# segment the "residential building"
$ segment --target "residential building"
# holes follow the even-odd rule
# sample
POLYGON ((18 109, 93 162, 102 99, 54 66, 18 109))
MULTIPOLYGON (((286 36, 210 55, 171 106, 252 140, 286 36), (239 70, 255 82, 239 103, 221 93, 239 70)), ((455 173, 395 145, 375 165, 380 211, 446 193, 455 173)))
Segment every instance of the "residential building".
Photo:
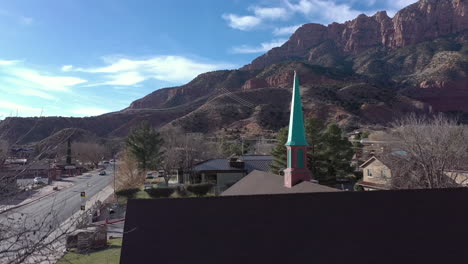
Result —
POLYGON ((367 191, 374 190, 385 190, 389 189, 390 180, 391 176, 391 172, 390 168, 386 165, 379 159, 377 157, 373 156, 361 165, 360 167, 363 173, 363 179, 357 183, 360 185, 367 191))
POLYGON ((273 157, 269 155, 245 155, 237 157, 233 157, 226 159, 213 159, 202 162, 196 165, 192 171, 195 172, 194 176, 185 180, 186 183, 210 182, 215 185, 215 193, 219 194, 237 182, 245 176, 255 170, 262 171, 269 171, 273 157))

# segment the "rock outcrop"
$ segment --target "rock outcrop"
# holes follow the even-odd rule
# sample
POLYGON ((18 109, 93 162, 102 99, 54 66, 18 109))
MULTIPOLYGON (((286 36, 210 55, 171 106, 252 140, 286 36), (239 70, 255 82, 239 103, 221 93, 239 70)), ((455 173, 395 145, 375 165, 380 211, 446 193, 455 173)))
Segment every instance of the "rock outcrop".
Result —
POLYGON ((313 61, 316 57, 316 48, 320 48, 321 44, 331 41, 336 48, 336 54, 359 54, 373 47, 383 47, 391 49, 395 49, 438 38, 447 35, 463 31, 468 29, 468 0, 422 0, 401 10, 391 19, 384 10, 370 17, 363 14, 352 20, 342 24, 334 23, 327 26, 316 24, 306 24, 302 26, 291 36, 289 40, 280 47, 274 48, 263 55, 253 60, 251 64, 245 66, 241 69, 261 69, 269 65, 283 61, 301 58, 313 61))

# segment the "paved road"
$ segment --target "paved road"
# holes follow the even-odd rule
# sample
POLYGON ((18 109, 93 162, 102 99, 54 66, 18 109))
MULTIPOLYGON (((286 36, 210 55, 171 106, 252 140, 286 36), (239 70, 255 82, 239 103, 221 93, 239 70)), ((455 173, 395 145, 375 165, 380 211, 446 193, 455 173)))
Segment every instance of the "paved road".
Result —
POLYGON ((41 219, 50 212, 56 212, 59 222, 62 222, 68 218, 74 213, 80 209, 80 205, 106 187, 112 182, 112 172, 110 167, 105 176, 98 175, 98 172, 92 172, 81 176, 75 177, 76 181, 74 185, 55 194, 33 203, 19 208, 12 211, 12 213, 22 213, 34 218, 41 219), (86 193, 86 198, 82 199, 80 196, 81 191, 86 193))
MULTIPOLYGON (((75 182, 73 186, 53 194, 38 201, 21 207, 0 215, 0 224, 8 218, 9 219, 25 219, 20 222, 16 221, 15 225, 19 228, 22 226, 31 227, 37 226, 45 222, 49 226, 54 229, 58 227, 63 222, 75 213, 80 210, 80 205, 98 193, 112 183, 112 167, 108 167, 106 175, 102 176, 95 171, 87 174, 69 179, 75 182), (86 194, 86 198, 82 199, 79 194, 84 191, 86 194)), ((11 243, 11 241, 5 240, 0 242, 0 251, 11 243)), ((29 239, 40 236, 38 234, 33 234, 29 239)), ((2 262, 0 255, 0 264, 2 262)), ((64 180, 69 180, 65 178, 64 180)))

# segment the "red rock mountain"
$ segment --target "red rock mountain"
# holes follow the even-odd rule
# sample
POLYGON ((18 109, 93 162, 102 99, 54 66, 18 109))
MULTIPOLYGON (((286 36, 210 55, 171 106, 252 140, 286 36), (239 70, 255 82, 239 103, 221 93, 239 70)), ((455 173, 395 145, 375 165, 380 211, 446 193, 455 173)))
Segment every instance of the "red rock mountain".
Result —
MULTIPOLYGON (((245 66, 241 69, 261 69, 269 65, 287 60, 301 58, 312 62, 319 56, 324 45, 331 43, 338 54, 359 54, 373 47, 386 47, 392 49, 400 48, 441 37, 447 35, 464 31, 468 28, 468 6, 466 0, 421 0, 398 12, 393 18, 388 17, 386 11, 381 11, 370 17, 363 14, 352 20, 342 24, 334 23, 327 26, 319 24, 306 24, 302 26, 291 36, 289 40, 280 47, 274 48, 263 55, 253 60, 251 64, 245 66)), ((332 47, 324 47, 327 49, 332 47)))
POLYGON ((363 15, 342 24, 334 23, 327 26, 316 24, 305 24, 296 31, 285 44, 266 53, 240 69, 202 73, 186 85, 158 90, 132 103, 127 109, 95 117, 81 118, 49 117, 45 118, 8 118, 0 123, 0 137, 12 142, 26 143, 38 142, 63 129, 76 128, 87 130, 101 138, 125 136, 131 127, 146 119, 155 127, 179 126, 188 132, 219 133, 230 132, 247 135, 267 134, 287 125, 293 71, 297 71, 300 79, 305 113, 310 116, 316 116, 326 120, 336 122, 349 129, 362 125, 381 125, 410 112, 427 112, 442 111, 457 114, 463 121, 468 123, 468 41, 468 0, 422 0, 401 10, 392 19, 384 12, 379 12, 370 17, 363 15))

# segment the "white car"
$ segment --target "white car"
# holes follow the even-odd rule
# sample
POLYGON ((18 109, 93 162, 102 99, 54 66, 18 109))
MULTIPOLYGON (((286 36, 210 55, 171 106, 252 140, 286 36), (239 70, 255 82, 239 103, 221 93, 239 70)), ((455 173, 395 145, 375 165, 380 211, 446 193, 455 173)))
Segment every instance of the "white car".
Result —
POLYGON ((41 184, 46 184, 47 180, 46 178, 36 177, 35 177, 33 181, 35 183, 33 184, 38 184, 43 183, 41 184))

